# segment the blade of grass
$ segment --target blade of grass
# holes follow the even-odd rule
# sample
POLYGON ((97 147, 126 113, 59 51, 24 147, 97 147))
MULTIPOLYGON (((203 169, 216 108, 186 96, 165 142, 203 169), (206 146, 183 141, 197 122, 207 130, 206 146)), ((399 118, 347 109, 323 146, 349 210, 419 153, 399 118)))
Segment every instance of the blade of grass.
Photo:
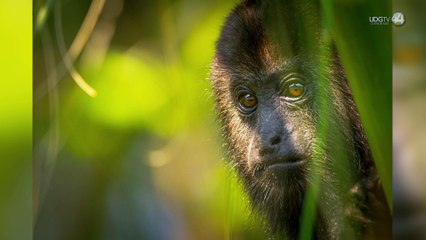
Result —
POLYGON ((392 54, 391 25, 370 25, 369 16, 391 16, 391 2, 387 0, 369 1, 341 1, 323 0, 324 13, 328 26, 335 41, 343 62, 349 83, 363 123, 376 166, 382 182, 389 206, 392 206, 392 54))

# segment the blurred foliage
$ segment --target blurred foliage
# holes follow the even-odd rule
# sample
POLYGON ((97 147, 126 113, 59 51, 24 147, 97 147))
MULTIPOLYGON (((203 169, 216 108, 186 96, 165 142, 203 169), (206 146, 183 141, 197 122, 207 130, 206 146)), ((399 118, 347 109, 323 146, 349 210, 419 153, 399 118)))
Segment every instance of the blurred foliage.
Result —
MULTIPOLYGON (((322 0, 324 30, 321 36, 327 40, 322 44, 320 53, 322 60, 319 65, 329 60, 330 53, 327 49, 328 39, 333 39, 341 58, 367 137, 373 156, 386 196, 389 206, 392 206, 392 50, 391 31, 392 25, 375 26, 370 24, 368 20, 370 16, 391 16, 391 2, 387 0, 370 2, 364 1, 354 1, 322 0)), ((312 230, 315 217, 315 202, 317 198, 320 184, 317 179, 308 189, 304 207, 302 222, 301 239, 311 239, 310 233, 312 230)), ((317 126, 319 136, 323 139, 328 135, 335 136, 336 129, 327 129, 327 124, 320 122, 317 126)), ((328 118, 327 109, 329 102, 323 102, 321 117, 323 121, 328 118)), ((342 155, 345 151, 345 147, 342 143, 340 146, 335 146, 336 156, 342 155)), ((349 227, 344 234, 344 238, 353 236, 358 229, 353 229, 349 227)), ((336 172, 343 183, 347 178, 341 170, 336 172)), ((344 159, 334 159, 337 163, 344 164, 344 159)), ((327 73, 322 73, 323 78, 328 78, 327 73)), ((326 84, 327 79, 321 79, 322 84, 326 84)), ((318 177, 314 173, 313 178, 318 177)))
POLYGON ((371 25, 368 20, 370 16, 391 16, 392 5, 390 0, 371 1, 334 1, 324 0, 326 21, 340 53, 357 106, 362 120, 377 169, 382 182, 389 205, 392 206, 392 34, 392 24, 379 26, 371 25))
POLYGON ((34 14, 36 29, 34 40, 34 233, 34 239, 263 239, 265 232, 258 223, 254 225, 244 196, 235 177, 226 167, 221 147, 220 130, 215 119, 213 100, 210 95, 209 68, 221 24, 236 2, 224 1, 106 1, 101 14, 81 53, 73 56, 68 50, 75 42, 85 18, 89 18, 91 3, 83 0, 65 1, 34 1, 34 14), (88 95, 74 82, 76 74, 82 77, 98 94, 93 98, 88 95), (75 68, 75 74, 64 62, 68 56, 75 68))
POLYGON ((394 27, 393 32, 393 118, 394 124, 393 133, 394 155, 393 176, 394 216, 393 239, 426 239, 426 193, 424 185, 426 181, 425 175, 426 167, 426 129, 424 125, 426 117, 426 31, 424 25, 426 18, 424 12, 426 1, 398 1, 394 0, 393 10, 404 13, 406 17, 406 23, 401 27, 394 27))
POLYGON ((31 191, 32 187, 31 162, 31 125, 32 121, 31 82, 32 67, 31 56, 32 49, 31 40, 31 1, 20 1, 6 0, 0 2, 0 28, 1 32, 0 45, 0 66, 1 70, 0 107, 0 210, 0 239, 30 239, 32 226, 31 217, 31 191))

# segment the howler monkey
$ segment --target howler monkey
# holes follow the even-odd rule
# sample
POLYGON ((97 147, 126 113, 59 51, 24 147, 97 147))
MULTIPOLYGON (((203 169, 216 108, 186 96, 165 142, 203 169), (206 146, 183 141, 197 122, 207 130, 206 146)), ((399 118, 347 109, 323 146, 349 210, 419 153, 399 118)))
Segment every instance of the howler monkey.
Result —
POLYGON ((315 202, 313 228, 313 239, 383 239, 391 236, 391 217, 374 164, 359 116, 336 49, 329 35, 324 29, 319 2, 312 0, 263 0, 246 0, 237 5, 227 18, 216 45, 216 52, 212 65, 211 75, 217 108, 231 159, 231 164, 236 170, 244 186, 254 210, 262 215, 272 235, 296 239, 301 236, 304 207, 307 202, 308 189, 319 189, 315 202))

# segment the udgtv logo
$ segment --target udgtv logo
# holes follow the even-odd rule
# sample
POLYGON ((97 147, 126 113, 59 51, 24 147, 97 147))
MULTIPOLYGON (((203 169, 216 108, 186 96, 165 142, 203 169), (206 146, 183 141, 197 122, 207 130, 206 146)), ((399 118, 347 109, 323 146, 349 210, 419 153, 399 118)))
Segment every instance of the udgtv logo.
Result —
POLYGON ((399 12, 395 12, 392 17, 379 16, 375 16, 369 17, 370 24, 373 25, 389 25, 391 21, 392 21, 395 26, 400 26, 404 25, 405 21, 405 17, 403 13, 399 12))

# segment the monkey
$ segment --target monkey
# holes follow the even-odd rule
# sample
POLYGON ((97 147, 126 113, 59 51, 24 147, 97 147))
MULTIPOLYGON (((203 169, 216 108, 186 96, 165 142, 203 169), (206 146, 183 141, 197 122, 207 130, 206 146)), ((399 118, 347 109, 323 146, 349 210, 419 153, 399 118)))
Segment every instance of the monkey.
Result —
POLYGON ((302 227, 308 196, 315 196, 312 233, 313 239, 387 239, 391 237, 391 216, 375 166, 362 123, 337 50, 332 40, 324 34, 320 2, 313 0, 300 1, 256 0, 244 0, 234 8, 226 19, 217 42, 210 75, 219 120, 222 127, 223 136, 230 158, 230 164, 235 170, 249 198, 251 208, 262 216, 267 230, 272 236, 296 239, 302 236, 302 227), (318 195, 308 195, 314 186, 318 186, 318 195))

